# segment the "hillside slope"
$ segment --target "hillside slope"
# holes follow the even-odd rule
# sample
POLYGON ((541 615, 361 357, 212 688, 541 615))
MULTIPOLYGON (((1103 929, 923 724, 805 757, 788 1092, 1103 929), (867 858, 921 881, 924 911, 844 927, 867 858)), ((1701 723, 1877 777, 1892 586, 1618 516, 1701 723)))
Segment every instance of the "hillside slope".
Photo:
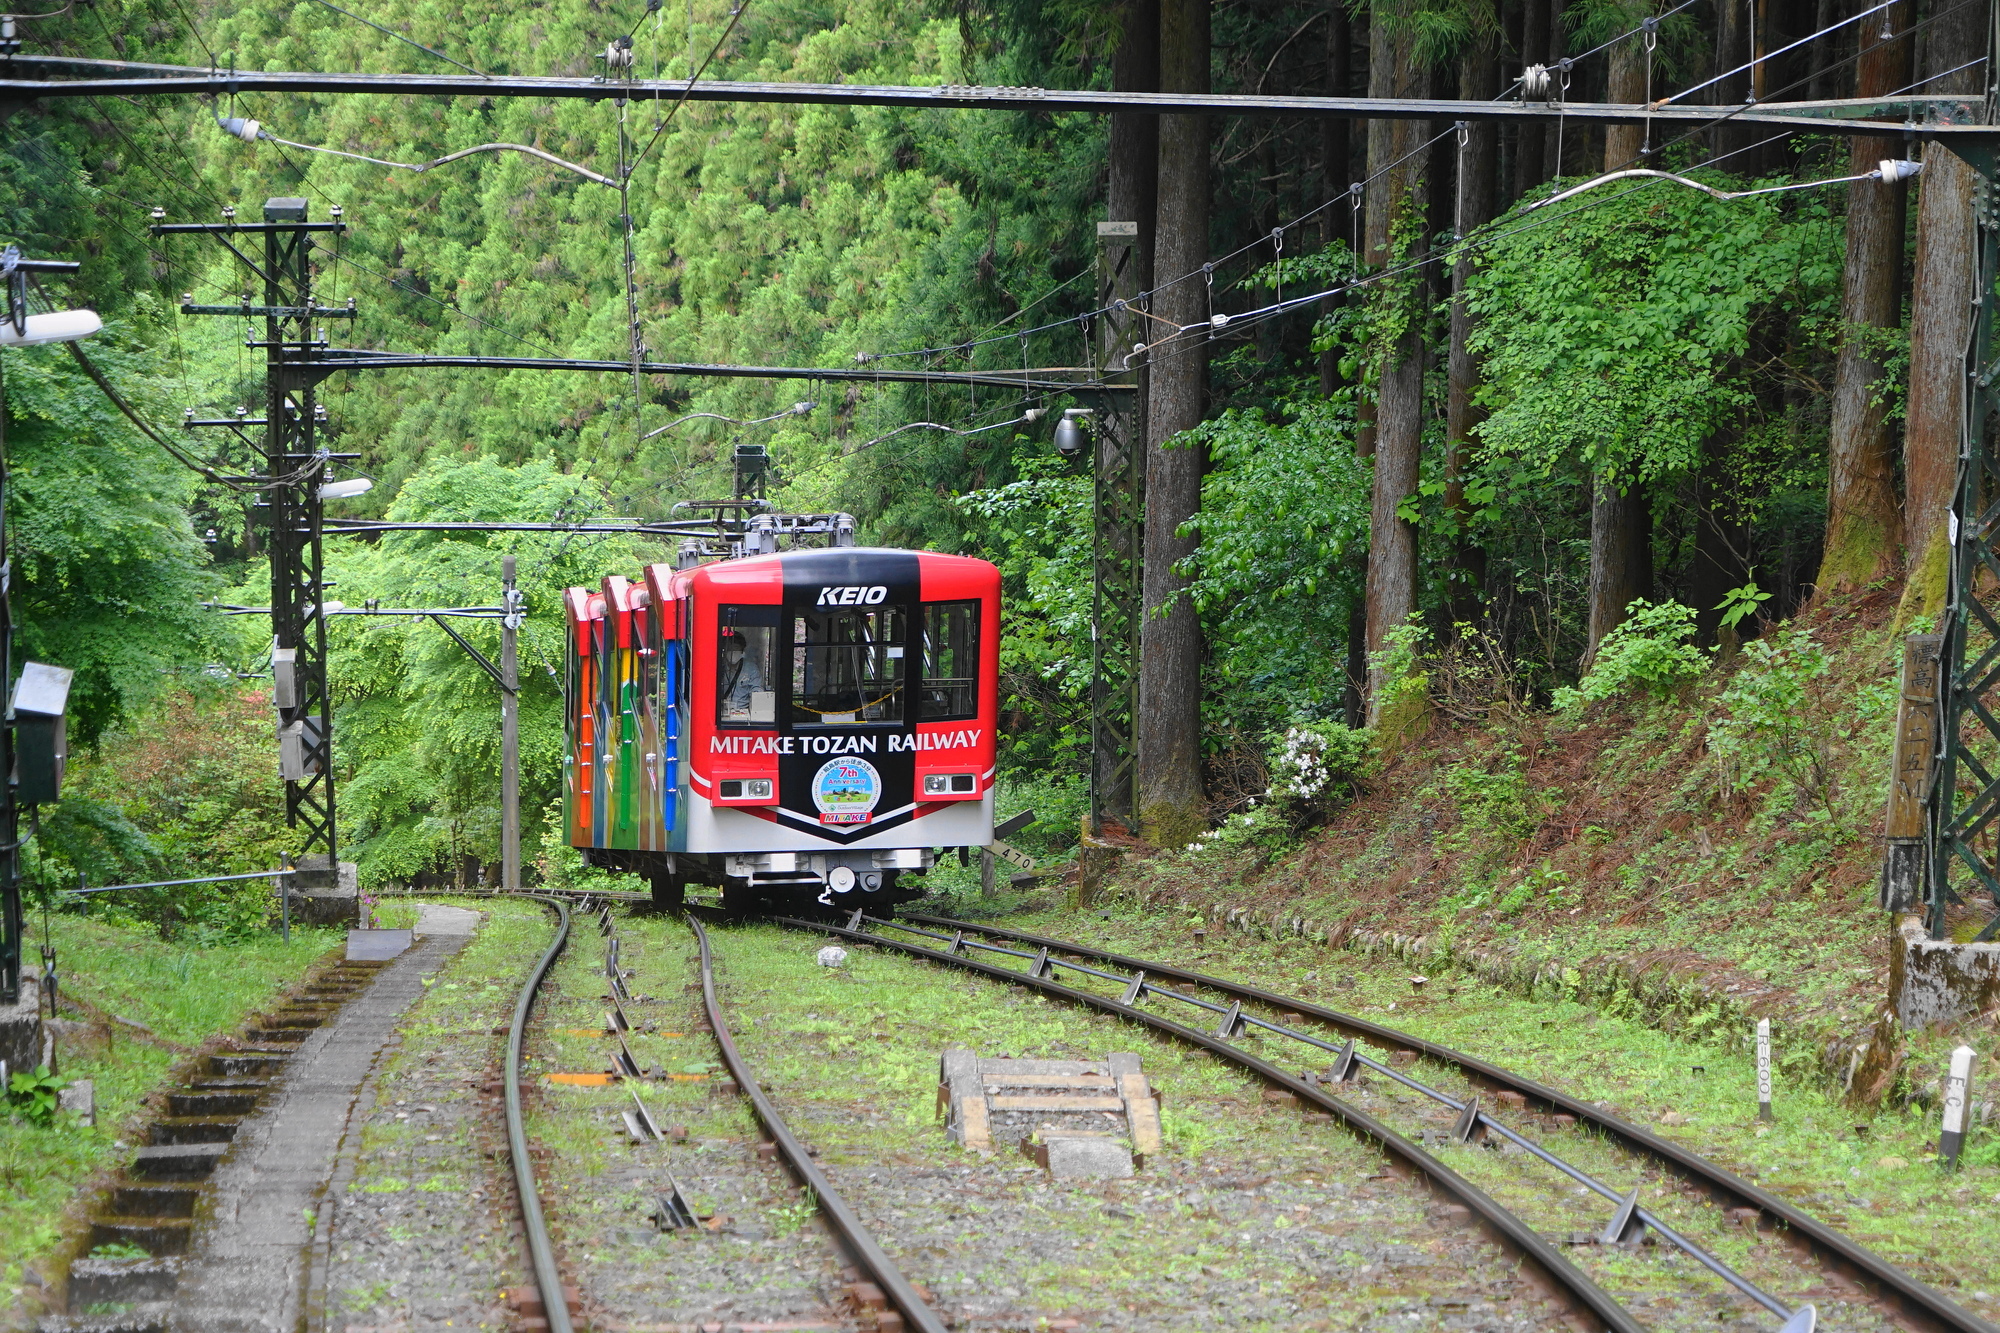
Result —
MULTIPOLYGON (((1664 1026, 1698 1036, 1744 1039, 1758 1017, 1772 1017, 1792 1060, 1818 1063, 1866 1099, 1892 1091, 1907 1043, 1875 1029, 1887 983, 1892 928, 1875 900, 1902 634, 1893 587, 1826 601, 1657 698, 1632 689, 1606 701, 1554 712, 1463 701, 1506 694, 1504 678, 1479 677, 1449 657, 1429 663, 1425 708, 1359 777, 1356 796, 1327 823, 1290 843, 1257 836, 1245 816, 1202 849, 1133 862, 1111 890, 1280 933, 1326 934, 1330 943, 1397 950, 1425 967, 1455 962, 1512 983, 1655 1015, 1664 1026)), ((1967 908, 1962 927, 1990 916, 1967 908)), ((1920 1050, 1943 1037, 1911 1038, 1920 1050)))

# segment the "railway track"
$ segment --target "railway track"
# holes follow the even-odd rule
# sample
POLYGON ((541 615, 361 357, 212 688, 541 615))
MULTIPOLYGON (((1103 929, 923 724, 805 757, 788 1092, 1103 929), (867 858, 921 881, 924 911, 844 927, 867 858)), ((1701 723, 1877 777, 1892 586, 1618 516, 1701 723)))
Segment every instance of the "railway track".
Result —
MULTIPOLYGON (((699 952, 702 1009, 725 1069, 746 1100, 786 1168, 826 1222, 843 1261, 877 1290, 890 1309, 873 1314, 876 1333, 947 1333, 948 1326, 896 1264, 813 1159, 810 1148, 793 1133, 736 1044, 716 991, 710 942, 699 920, 687 917, 699 952)), ((594 916, 602 904, 628 899, 626 895, 530 894, 555 909, 559 919, 553 940, 521 988, 508 1034, 505 1061, 507 1141, 541 1315, 551 1333, 575 1333, 579 1288, 563 1279, 542 1207, 532 1151, 521 1109, 521 1067, 528 1020, 539 991, 568 940, 574 916, 594 916)), ((623 987, 614 974, 618 966, 618 933, 607 908, 600 919, 607 946, 607 971, 615 995, 623 987)), ((665 1198, 683 1215, 671 1225, 697 1225, 699 1220, 674 1188, 665 1198)), ((523 1327, 540 1328, 532 1305, 523 1310, 523 1327)), ((866 1328, 869 1293, 857 1297, 866 1328)), ((716 1321, 715 1330, 733 1327, 735 1320, 716 1321)), ((642 1125, 652 1117, 641 1105, 642 1125)))
POLYGON ((566 946, 571 931, 572 910, 566 895, 523 894, 554 908, 558 919, 549 945, 531 970, 518 995, 508 1032, 504 1059, 503 1098, 508 1149, 534 1281, 541 1298, 542 1317, 551 1333, 574 1333, 571 1313, 543 1212, 522 1111, 521 1068, 526 1028, 538 991, 566 946))
POLYGON ((844 926, 785 917, 779 923, 939 962, 1139 1023, 1215 1054, 1333 1117, 1465 1208, 1485 1233, 1539 1272, 1543 1284, 1585 1322, 1604 1329, 1639 1329, 1638 1319, 1544 1237, 1447 1164, 1358 1105, 1356 1076, 1366 1070, 1456 1114, 1453 1137, 1464 1143, 1491 1135, 1606 1200, 1612 1221, 1599 1238, 1616 1242, 1649 1230, 1763 1309, 1780 1333, 1806 1333, 1819 1319, 1813 1305, 1793 1306, 1752 1281, 1642 1205, 1636 1191, 1621 1193, 1488 1111, 1481 1092, 1458 1098, 1367 1052, 1360 1043, 1434 1062, 1514 1107, 1575 1119, 1627 1151, 1678 1176, 1725 1208, 1749 1209, 1806 1256, 1862 1284, 1875 1304, 1892 1312, 1903 1326, 1963 1333, 1995 1333, 1994 1326, 1957 1306, 1942 1294, 1778 1197, 1679 1145, 1668 1142, 1602 1109, 1468 1054, 1324 1006, 1152 960, 1133 958, 1078 943, 942 917, 911 915, 905 923, 855 914, 844 926), (1253 1030, 1335 1057, 1327 1078, 1295 1074, 1233 1043, 1253 1030), (1157 999, 1194 1010, 1201 1027, 1163 1016, 1140 1006, 1157 999), (1307 1022, 1336 1034, 1333 1041, 1306 1027, 1307 1022), (1118 987, 1116 998, 1085 986, 1118 987))
POLYGON ((869 1279, 893 1307, 901 1320, 877 1319, 881 1333, 899 1329, 919 1330, 923 1333, 947 1333, 947 1326, 862 1222, 857 1212, 839 1193, 813 1159, 806 1145, 793 1134, 737 1047, 716 994, 709 936, 698 918, 690 912, 687 919, 697 941, 700 957, 700 981, 704 1010, 724 1064, 799 1185, 808 1190, 849 1262, 869 1279))

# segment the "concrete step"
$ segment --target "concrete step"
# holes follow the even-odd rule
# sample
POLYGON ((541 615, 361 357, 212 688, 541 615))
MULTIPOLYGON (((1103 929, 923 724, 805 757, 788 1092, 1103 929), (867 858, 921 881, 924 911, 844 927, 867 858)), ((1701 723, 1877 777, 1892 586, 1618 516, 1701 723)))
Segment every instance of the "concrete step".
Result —
POLYGON ((242 1118, 238 1116, 178 1116, 156 1119, 149 1127, 150 1143, 154 1145, 211 1143, 224 1144, 233 1141, 242 1118))
POLYGON ((240 1092, 256 1095, 268 1089, 271 1080, 261 1077, 208 1074, 194 1076, 186 1085, 189 1091, 203 1093, 240 1092))
POLYGON ((136 1153, 131 1168, 131 1175, 142 1180, 166 1180, 179 1181, 200 1180, 209 1176, 230 1145, 219 1143, 197 1143, 141 1147, 136 1153))
POLYGON ((213 1055, 209 1059, 210 1070, 213 1074, 225 1077, 273 1075, 281 1072, 289 1055, 269 1052, 226 1054, 213 1055))
POLYGON ((39 1333, 168 1333, 171 1305, 167 1302, 148 1302, 121 1313, 96 1315, 44 1315, 36 1325, 39 1333))
POLYGON ((295 1048, 309 1036, 308 1030, 292 1028, 267 1028, 253 1027, 245 1030, 244 1035, 247 1042, 255 1044, 259 1048, 269 1045, 279 1045, 289 1048, 295 1048))
POLYGON ((188 1254, 194 1222, 191 1218, 128 1217, 103 1216, 90 1218, 89 1249, 112 1244, 136 1245, 152 1256, 175 1256, 188 1254))
POLYGON ((203 1190, 198 1186, 171 1184, 121 1184, 112 1190, 109 1205, 111 1215, 126 1217, 161 1217, 192 1218, 203 1190))
POLYGON ((139 1259, 106 1259, 80 1258, 71 1264, 67 1303, 79 1309, 108 1304, 131 1304, 170 1300, 175 1294, 182 1260, 175 1255, 139 1259))
POLYGON ((324 1019, 323 1011, 316 1010, 295 1012, 282 1010, 274 1014, 262 1017, 261 1026, 268 1028, 311 1030, 322 1026, 324 1019))
POLYGON ((254 1111, 260 1090, 235 1091, 176 1092, 167 1095, 168 1112, 174 1116, 221 1115, 246 1115, 254 1111))

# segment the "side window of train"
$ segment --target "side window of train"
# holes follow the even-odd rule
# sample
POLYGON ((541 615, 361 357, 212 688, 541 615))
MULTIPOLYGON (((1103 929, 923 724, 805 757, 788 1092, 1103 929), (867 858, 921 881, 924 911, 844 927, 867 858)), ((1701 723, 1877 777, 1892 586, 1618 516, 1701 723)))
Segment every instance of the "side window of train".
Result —
POLYGON ((717 722, 721 726, 772 727, 776 720, 775 649, 781 610, 773 606, 722 606, 719 613, 716 672, 717 722))
POLYGON ((892 606, 800 612, 792 619, 791 721, 796 725, 829 725, 902 721, 904 716, 903 665, 905 639, 903 608, 892 606))
POLYGON ((923 604, 922 678, 919 693, 919 718, 923 720, 969 719, 977 716, 979 705, 978 687, 980 604, 974 601, 923 604))

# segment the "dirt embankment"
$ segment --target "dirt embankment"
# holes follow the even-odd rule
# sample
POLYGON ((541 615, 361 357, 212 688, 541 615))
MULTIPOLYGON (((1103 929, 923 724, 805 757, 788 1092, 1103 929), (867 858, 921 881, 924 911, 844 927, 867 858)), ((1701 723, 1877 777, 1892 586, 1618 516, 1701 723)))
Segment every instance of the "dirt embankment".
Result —
MULTIPOLYGON (((1815 1064, 1865 1098, 1890 1093, 1903 1055, 1943 1039, 1881 1029, 1893 932, 1875 900, 1901 638, 1894 587, 1832 600, 1786 625, 1765 627, 1766 644, 1791 643, 1775 661, 1767 648, 1735 652, 1660 700, 1638 691, 1567 714, 1451 702, 1433 709, 1380 759, 1349 806, 1289 845, 1219 839, 1204 853, 1130 857, 1106 888, 1250 929, 1309 935, 1336 945, 1402 953, 1428 967, 1460 965, 1514 988, 1551 990, 1650 1015, 1674 1031, 1745 1041, 1759 1016, 1772 1018, 1795 1062, 1815 1064)), ((1432 697, 1464 700, 1457 682, 1432 678, 1432 697)))

